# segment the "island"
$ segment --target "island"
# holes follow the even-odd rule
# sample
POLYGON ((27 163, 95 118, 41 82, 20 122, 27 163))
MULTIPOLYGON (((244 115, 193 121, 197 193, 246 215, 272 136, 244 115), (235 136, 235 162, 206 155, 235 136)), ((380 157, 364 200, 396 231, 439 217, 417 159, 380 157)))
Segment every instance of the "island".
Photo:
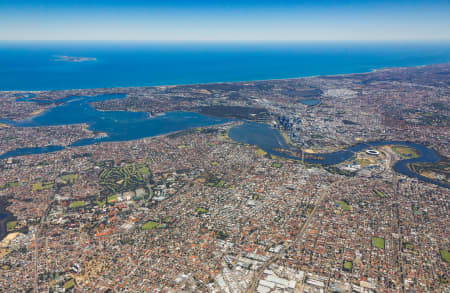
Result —
POLYGON ((77 63, 83 62, 96 61, 97 59, 93 57, 79 57, 60 55, 55 55, 53 60, 56 61, 74 62, 77 63))

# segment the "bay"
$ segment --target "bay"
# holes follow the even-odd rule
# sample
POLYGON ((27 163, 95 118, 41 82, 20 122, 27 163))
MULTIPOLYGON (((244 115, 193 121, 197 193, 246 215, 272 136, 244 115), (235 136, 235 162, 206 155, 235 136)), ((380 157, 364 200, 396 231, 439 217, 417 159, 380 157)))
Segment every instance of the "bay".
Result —
MULTIPOLYGON (((17 127, 35 127, 76 124, 88 124, 89 130, 103 134, 95 138, 82 139, 70 145, 74 147, 79 146, 90 145, 101 142, 124 141, 150 137, 193 128, 225 123, 231 121, 232 119, 214 117, 192 112, 177 111, 164 113, 155 117, 151 117, 146 113, 141 112, 119 111, 99 111, 92 107, 89 103, 105 100, 126 98, 126 94, 111 94, 107 95, 87 96, 72 96, 66 97, 56 100, 59 104, 40 114, 31 118, 16 122, 7 120, 0 120, 2 122, 17 127)), ((54 145, 29 148, 20 148, 0 154, 0 159, 28 155, 48 153, 63 150, 64 146, 54 145)), ((33 94, 27 94, 23 97, 18 97, 21 101, 32 102, 33 94)), ((40 103, 46 103, 50 101, 41 100, 40 103)))

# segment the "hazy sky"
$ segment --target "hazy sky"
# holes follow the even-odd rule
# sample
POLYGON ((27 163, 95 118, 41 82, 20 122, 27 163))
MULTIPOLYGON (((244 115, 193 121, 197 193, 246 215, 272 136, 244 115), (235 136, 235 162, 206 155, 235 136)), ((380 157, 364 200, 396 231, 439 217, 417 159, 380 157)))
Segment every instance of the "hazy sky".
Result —
POLYGON ((123 0, 98 0, 94 1, 82 0, 0 0, 0 40, 206 40, 210 41, 233 40, 396 40, 450 40, 450 2, 437 0, 420 1, 410 0, 406 1, 322 0, 301 1, 233 0, 224 1, 210 0, 201 1, 191 0, 167 0, 155 1, 123 0))

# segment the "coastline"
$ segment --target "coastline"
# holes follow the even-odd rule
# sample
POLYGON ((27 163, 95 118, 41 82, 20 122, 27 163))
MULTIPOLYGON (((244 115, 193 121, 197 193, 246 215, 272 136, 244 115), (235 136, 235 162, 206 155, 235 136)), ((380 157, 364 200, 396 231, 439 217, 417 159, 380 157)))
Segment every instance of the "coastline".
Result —
MULTIPOLYGON (((45 153, 62 150, 65 147, 53 145, 54 146, 49 146, 36 148, 36 152, 30 148, 28 149, 17 149, 17 151, 25 150, 26 152, 22 154, 14 154, 16 153, 9 154, 9 152, 0 154, 0 158, 4 158, 25 155, 45 153)), ((394 67, 372 70, 372 72, 385 70, 389 72, 389 74, 395 73, 398 71, 390 71, 396 68, 406 70, 410 68, 425 68, 428 66, 420 65, 421 66, 401 67, 394 67)), ((276 79, 260 81, 261 83, 273 81, 293 81, 301 79, 314 78, 312 77, 298 77, 300 78, 276 79)), ((107 142, 122 141, 139 139, 141 138, 132 138, 102 141, 106 137, 95 137, 96 142, 107 142)), ((328 75, 323 77, 342 76, 355 77, 355 76, 371 74, 370 73, 356 73, 348 74, 328 75)), ((174 133, 178 133, 187 129, 182 129, 154 135, 148 137, 168 136, 174 133)), ((360 144, 370 144, 377 143, 377 141, 366 141, 364 142, 360 142, 343 149, 342 151, 353 148, 360 144)), ((341 150, 328 150, 323 152, 315 150, 316 155, 324 154, 325 155, 331 155, 341 150)), ((247 81, 242 81, 240 82, 212 83, 213 84, 221 84, 240 85, 250 83, 247 81)), ((291 145, 290 144, 287 138, 281 131, 280 134, 287 145, 291 145)), ((127 89, 147 89, 153 87, 130 87, 127 89)), ((74 144, 67 146, 69 148, 74 147, 78 147, 85 146, 82 144, 74 144)), ((126 91, 126 88, 110 88, 119 91, 126 91)), ((174 86, 155 86, 155 88, 176 87, 174 86)), ((158 116, 164 115, 167 113, 158 113, 160 114, 150 118, 154 118, 158 116)), ((192 87, 207 84, 191 84, 192 87)), ((440 63, 441 66, 449 64, 448 62, 446 63, 440 63)), ((434 68, 431 66, 438 66, 440 65, 429 65, 428 68, 434 68)), ((403 141, 403 143, 412 143, 414 142, 403 141)), ((87 97, 90 97, 91 92, 88 92, 87 97)), ((95 89, 91 91, 98 91, 102 89, 95 89)), ((211 125, 206 125, 202 127, 208 127, 211 125)), ((434 67, 439 69, 441 67, 434 67)), ((189 88, 189 85, 185 86, 189 88)), ((105 112, 109 112, 107 109, 105 112)), ((405 72, 410 73, 410 71, 405 72)), ((61 99, 65 100, 66 98, 61 99)))
POLYGON ((436 66, 450 64, 450 60, 449 62, 424 64, 408 66, 387 66, 378 68, 374 68, 369 71, 353 72, 347 73, 312 75, 279 78, 265 79, 226 81, 203 82, 193 83, 168 84, 154 85, 126 86, 96 87, 86 87, 58 89, 32 90, 0 90, 0 93, 17 93, 21 94, 26 93, 34 93, 62 91, 89 90, 102 90, 125 89, 153 88, 162 87, 195 86, 222 84, 239 84, 251 82, 259 82, 282 81, 313 78, 328 77, 338 77, 356 75, 368 74, 387 70, 398 69, 402 69, 421 68, 429 66, 436 66))

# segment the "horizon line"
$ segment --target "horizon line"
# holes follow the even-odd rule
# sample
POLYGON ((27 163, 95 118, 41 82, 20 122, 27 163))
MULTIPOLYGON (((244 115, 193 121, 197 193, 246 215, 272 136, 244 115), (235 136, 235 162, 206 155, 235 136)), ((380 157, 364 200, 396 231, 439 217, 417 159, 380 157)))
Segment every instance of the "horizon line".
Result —
POLYGON ((173 40, 165 39, 101 39, 97 40, 89 39, 19 39, 0 39, 0 42, 55 42, 59 41, 64 42, 208 42, 212 43, 214 42, 218 43, 223 42, 245 42, 249 43, 256 42, 254 43, 269 42, 276 43, 299 42, 297 43, 304 42, 450 42, 450 38, 448 39, 327 39, 329 40, 321 39, 307 39, 299 40, 301 39, 271 40, 250 40, 230 39, 216 40, 196 39, 198 40, 190 39, 171 39, 173 40))

